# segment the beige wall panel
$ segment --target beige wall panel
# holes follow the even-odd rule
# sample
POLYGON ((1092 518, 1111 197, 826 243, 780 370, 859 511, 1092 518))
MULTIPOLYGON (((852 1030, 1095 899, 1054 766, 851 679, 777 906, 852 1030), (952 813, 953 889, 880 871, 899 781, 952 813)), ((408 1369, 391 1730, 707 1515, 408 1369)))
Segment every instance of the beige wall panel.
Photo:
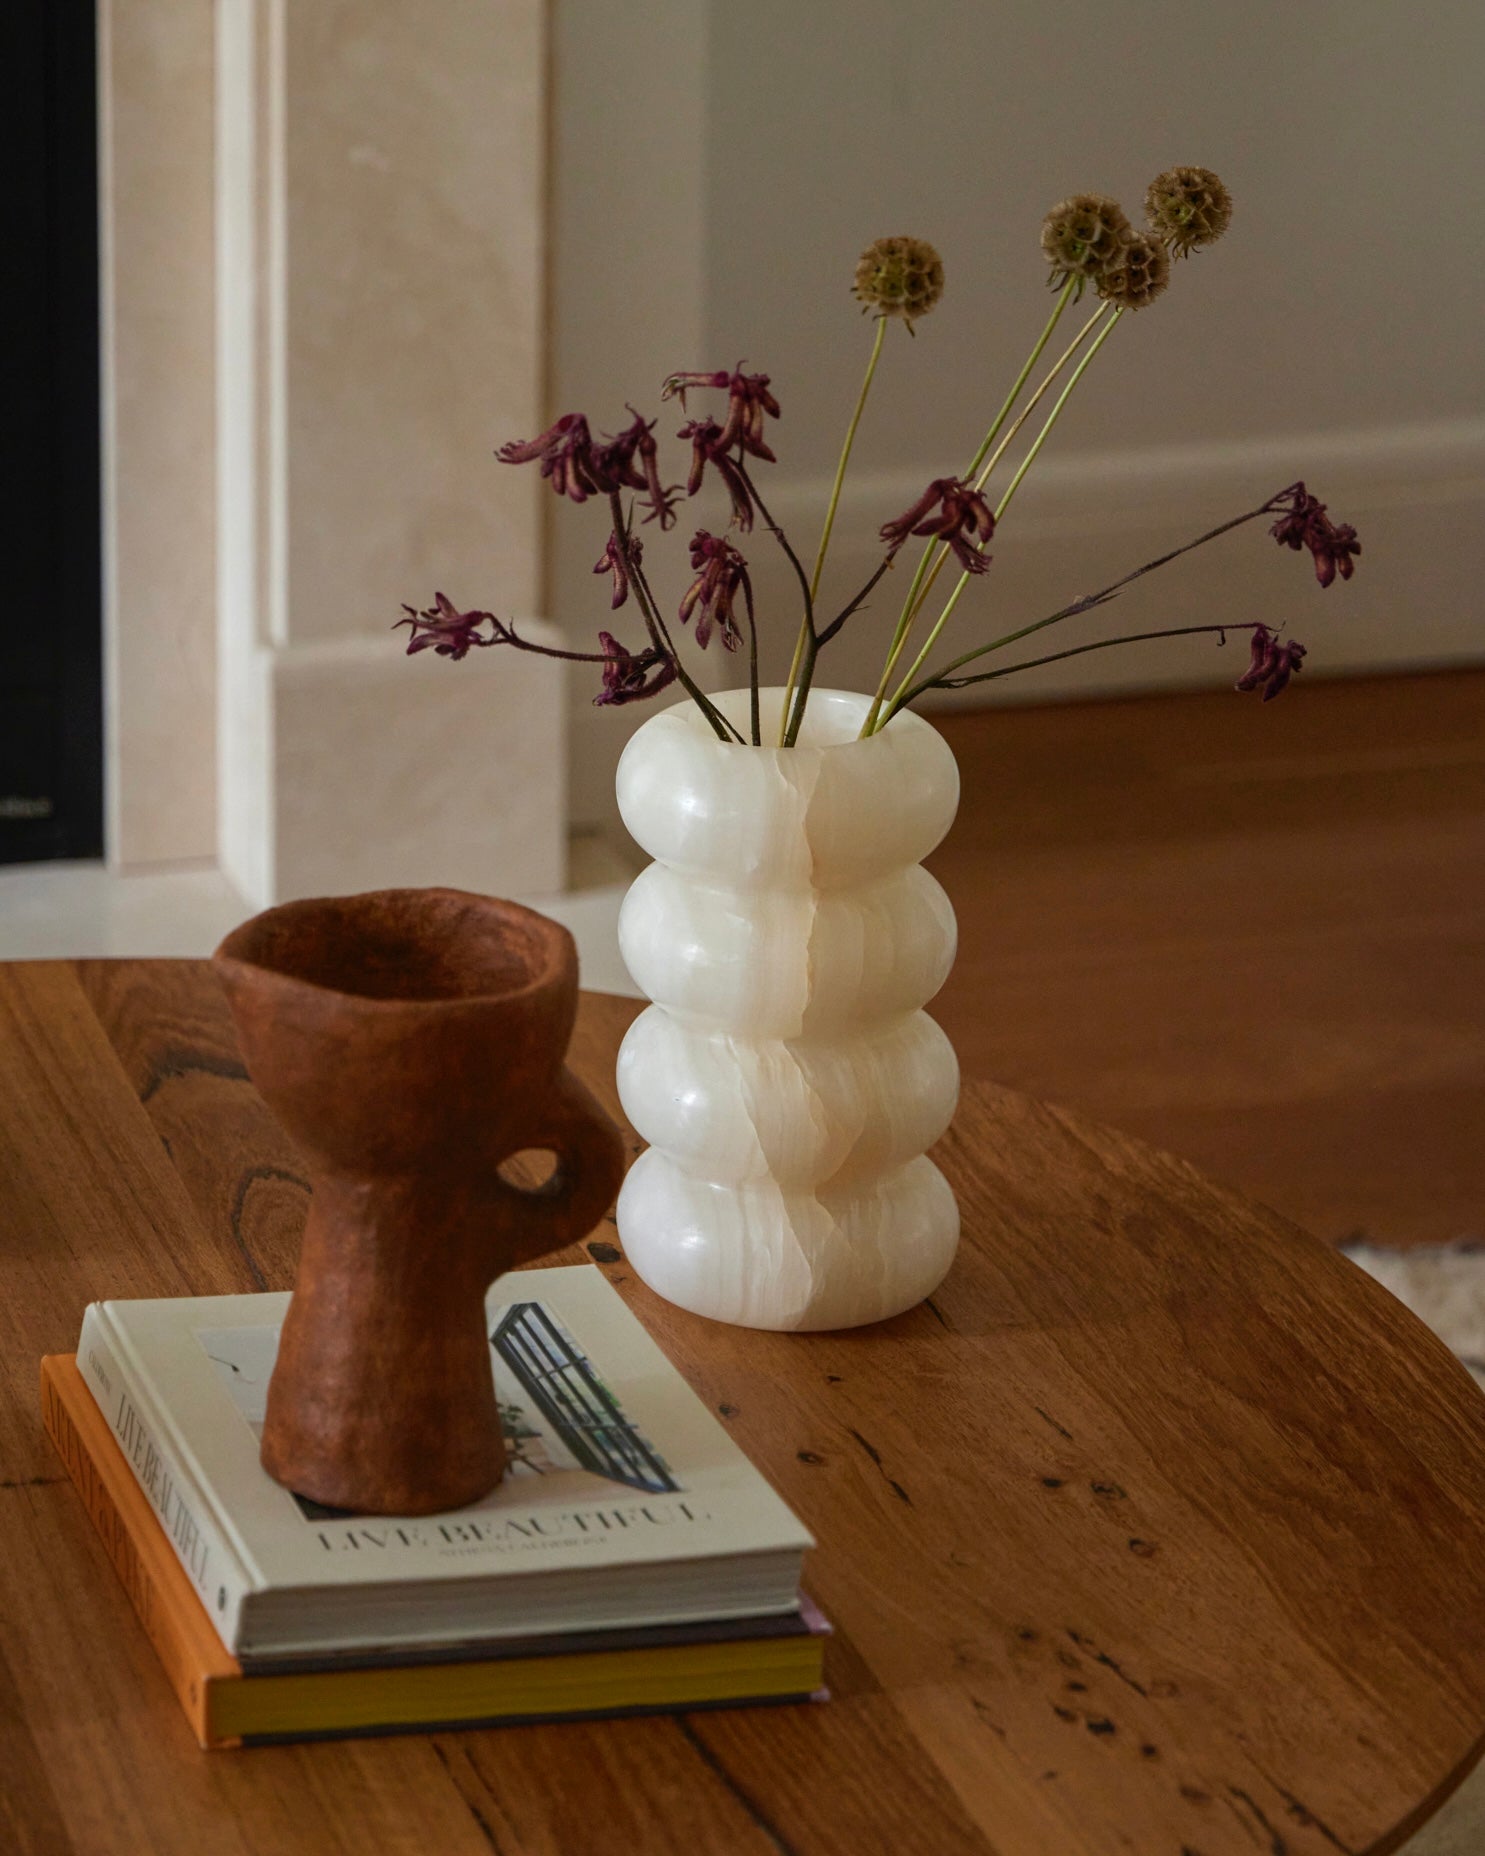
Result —
MULTIPOLYGON (((391 643, 376 649, 333 643, 280 653, 274 665, 275 885, 280 897, 432 883, 503 895, 549 895, 563 888, 566 835, 562 687, 551 666, 533 657, 483 651, 455 665, 426 652, 409 663, 391 643)), ((522 624, 526 635, 550 641, 550 630, 535 620, 522 624)))
POLYGON ((292 0, 286 11, 284 94, 287 527, 286 637, 297 642, 377 631, 396 617, 401 599, 427 604, 439 586, 460 604, 530 612, 536 607, 541 567, 533 474, 499 466, 492 454, 503 435, 532 428, 541 411, 545 78, 544 6, 536 0, 442 0, 432 9, 395 0, 292 0))
POLYGON ((110 863, 122 870, 212 857, 215 846, 214 444, 213 15, 211 0, 102 0, 99 10, 100 173, 106 685, 107 846, 110 863))

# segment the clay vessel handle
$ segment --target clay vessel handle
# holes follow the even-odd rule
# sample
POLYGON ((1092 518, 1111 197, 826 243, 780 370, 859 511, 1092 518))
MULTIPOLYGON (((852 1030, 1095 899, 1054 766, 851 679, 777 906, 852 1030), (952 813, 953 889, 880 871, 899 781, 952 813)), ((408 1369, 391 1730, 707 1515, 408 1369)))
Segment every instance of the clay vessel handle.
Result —
POLYGON ((624 1172, 624 1149, 620 1132, 586 1087, 564 1069, 543 1112, 524 1135, 521 1148, 553 1150, 558 1160, 553 1174, 540 1188, 526 1189, 501 1181, 498 1189, 511 1215, 500 1240, 499 1268, 525 1262, 576 1241, 596 1225, 614 1200, 624 1172))

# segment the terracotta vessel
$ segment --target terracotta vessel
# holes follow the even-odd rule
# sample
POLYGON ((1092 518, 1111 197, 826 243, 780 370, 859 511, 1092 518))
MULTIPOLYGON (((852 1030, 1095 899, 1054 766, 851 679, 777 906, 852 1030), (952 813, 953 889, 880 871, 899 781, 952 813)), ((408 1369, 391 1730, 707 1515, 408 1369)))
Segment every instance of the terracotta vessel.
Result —
POLYGON ((452 890, 424 889, 289 903, 255 917, 230 934, 214 954, 251 1078, 306 1159, 314 1188, 295 1287, 269 1392, 261 1458, 270 1475, 302 1495, 355 1512, 420 1515, 469 1504, 497 1485, 505 1463, 484 1315, 484 1291, 498 1274, 578 1239, 601 1218, 621 1181, 621 1136, 591 1096, 563 1067, 578 1000, 576 948, 565 928, 521 906, 452 890), (554 1151, 557 1170, 540 1190, 523 1190, 500 1176, 501 1163, 523 1149, 554 1151))

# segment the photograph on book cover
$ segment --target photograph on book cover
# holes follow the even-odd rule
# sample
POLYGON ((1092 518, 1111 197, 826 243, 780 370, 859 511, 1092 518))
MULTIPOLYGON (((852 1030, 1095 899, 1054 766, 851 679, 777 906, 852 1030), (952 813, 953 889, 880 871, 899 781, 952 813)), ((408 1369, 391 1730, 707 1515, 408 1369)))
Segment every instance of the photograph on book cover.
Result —
MULTIPOLYGON (((591 1492, 592 1476, 652 1493, 683 1492, 664 1459, 629 1417, 568 1326, 544 1303, 531 1300, 494 1309, 489 1335, 493 1375, 507 1452, 509 1477, 568 1478, 574 1502, 591 1492)), ((277 1356, 278 1329, 260 1326, 196 1329, 196 1335, 236 1408, 257 1438, 262 1434, 268 1385, 277 1356)), ((295 1494, 293 1499, 306 1522, 345 1518, 347 1513, 295 1494)), ((469 1512, 498 1506, 504 1483, 469 1512)), ((556 1492, 565 1485, 559 1480, 544 1484, 556 1492)))

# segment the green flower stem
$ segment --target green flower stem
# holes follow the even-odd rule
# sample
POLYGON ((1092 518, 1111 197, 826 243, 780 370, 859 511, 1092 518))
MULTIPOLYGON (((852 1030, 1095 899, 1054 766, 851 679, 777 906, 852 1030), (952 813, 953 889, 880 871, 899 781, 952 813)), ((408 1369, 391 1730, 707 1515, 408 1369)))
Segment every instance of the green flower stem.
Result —
POLYGON ((1117 325, 1125 310, 1121 307, 1115 310, 1080 362, 1055 403, 1042 428, 1023 459, 994 512, 996 523, 1001 521, 1016 492, 1039 453, 1074 389, 1104 343, 1117 325))
POLYGON ((744 569, 741 575, 741 585, 744 598, 749 630, 749 668, 751 744, 761 747, 760 694, 758 656, 758 637, 750 577, 744 569))
POLYGON ((888 319, 885 315, 877 318, 875 338, 857 402, 846 433, 838 465, 810 583, 812 599, 817 599, 822 574, 848 464, 856 435, 883 347, 888 319))
POLYGON ((922 602, 921 590, 935 544, 930 540, 925 546, 904 602, 873 701, 858 738, 864 738, 875 730, 876 719, 886 695, 891 676, 922 602))
MULTIPOLYGON (((878 317, 874 341, 861 388, 845 437, 836 472, 810 583, 811 601, 817 597, 845 476, 857 432, 883 347, 888 318, 884 315, 878 317)), ((809 630, 807 620, 802 619, 787 682, 780 722, 780 746, 784 745, 788 731, 791 704, 808 642, 809 630)))
MULTIPOLYGON (((1111 306, 1105 302, 1085 323, 1075 338, 1039 384, 1032 396, 980 471, 975 483, 976 489, 982 489, 1008 447, 1046 393, 1111 306)), ((906 621, 894 639, 878 694, 882 697, 907 637, 949 556, 950 550, 941 544, 925 583, 924 569, 935 544, 930 543, 924 553, 905 609, 906 621)), ((987 447, 983 445, 975 463, 983 461, 987 447)), ((973 463, 966 477, 975 470, 973 463)))
POLYGON ((1085 323, 1072 342, 1049 371, 979 473, 974 486, 978 489, 983 489, 1003 455, 1035 408, 1083 343, 1112 306, 1105 301, 1085 323))
MULTIPOLYGON (((998 526, 1018 488, 1040 451, 1073 391, 1124 312, 1117 308, 1097 336, 1067 382, 994 512, 995 520, 998 526)), ((886 708, 881 726, 902 706, 941 636, 971 576, 967 572, 962 574, 926 641, 886 708)))
MULTIPOLYGON (((1105 302, 1085 323, 1075 338, 1044 377, 1023 409, 981 469, 975 483, 976 490, 982 490, 1006 451, 1039 403, 1056 381, 1063 370, 1111 306, 1105 302)), ((946 546, 941 548, 918 601, 919 608, 926 603, 938 576, 947 560, 950 551, 946 546)))
POLYGON ((1058 296, 1053 310, 1043 330, 1011 388, 1001 408, 964 475, 972 476, 979 468, 994 442, 1032 370, 1045 348, 1064 310, 1071 299, 1076 279, 1070 276, 1058 296))
MULTIPOLYGON (((935 545, 931 540, 925 546, 907 594, 873 703, 862 729, 862 736, 872 733, 892 675, 918 612, 928 595, 924 580, 935 545)), ((1001 407, 964 474, 967 479, 978 470, 1000 432, 1031 372, 1044 350, 1072 295, 1076 279, 1070 276, 1059 294, 1048 320, 1004 400, 1001 407)), ((943 548, 932 571, 935 579, 949 550, 943 548)))

